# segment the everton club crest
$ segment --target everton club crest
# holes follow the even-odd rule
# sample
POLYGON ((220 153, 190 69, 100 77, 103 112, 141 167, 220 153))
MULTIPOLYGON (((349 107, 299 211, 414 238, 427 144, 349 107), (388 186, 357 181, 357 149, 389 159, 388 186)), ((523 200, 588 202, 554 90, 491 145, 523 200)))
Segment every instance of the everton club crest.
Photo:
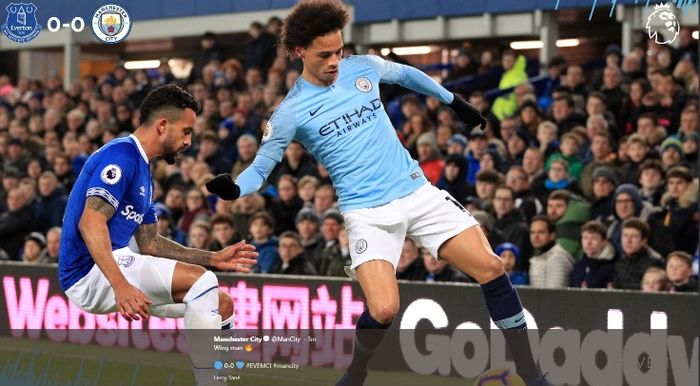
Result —
POLYGON ((112 44, 119 43, 127 37, 131 29, 131 19, 125 9, 118 5, 112 4, 102 6, 96 10, 92 18, 92 30, 97 39, 105 43, 112 44))
POLYGON ((37 7, 32 3, 11 3, 5 8, 8 12, 6 21, 1 28, 3 32, 9 39, 18 43, 24 43, 32 40, 41 32, 41 26, 38 22, 36 16, 37 7))

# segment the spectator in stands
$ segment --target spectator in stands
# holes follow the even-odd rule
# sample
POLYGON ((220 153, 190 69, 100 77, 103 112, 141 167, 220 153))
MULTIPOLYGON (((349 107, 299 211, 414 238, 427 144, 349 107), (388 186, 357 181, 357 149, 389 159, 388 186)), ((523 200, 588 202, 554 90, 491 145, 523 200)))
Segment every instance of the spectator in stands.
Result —
POLYGON ((273 199, 268 205, 268 210, 275 222, 274 234, 280 234, 285 231, 291 231, 295 229, 295 217, 304 204, 297 194, 294 179, 291 175, 283 175, 278 179, 277 186, 278 197, 273 199))
POLYGON ((555 96, 552 106, 552 119, 557 126, 559 135, 562 135, 568 132, 576 126, 581 125, 585 125, 585 118, 575 110, 574 99, 568 94, 555 96))
POLYGON ((614 261, 616 256, 614 247, 606 239, 606 234, 607 230, 604 224, 599 221, 594 220, 586 223, 581 229, 581 241, 583 254, 580 260, 575 263, 570 276, 570 286, 584 288, 612 288, 614 275, 614 261))
POLYGON ((655 266, 651 266, 645 270, 641 280, 641 291, 646 292, 667 292, 670 284, 666 272, 662 269, 655 266))
POLYGON ((43 234, 37 232, 33 232, 25 237, 24 241, 22 257, 23 263, 32 265, 37 264, 44 264, 50 262, 42 259, 43 253, 45 249, 46 244, 46 240, 43 234))
POLYGON ((188 236, 188 247, 195 248, 205 250, 209 250, 210 244, 212 240, 212 236, 210 223, 205 220, 197 220, 189 227, 188 236))
POLYGON ((654 267, 663 268, 663 263, 660 255, 646 244, 649 234, 649 225, 637 217, 632 217, 625 220, 622 225, 622 237, 621 235, 622 252, 621 257, 615 261, 614 284, 614 288, 621 289, 630 289, 639 290, 642 277, 645 271, 650 267, 654 267))
POLYGON ((420 110, 409 117, 409 118, 403 126, 402 134, 404 139, 403 143, 413 158, 417 158, 417 152, 418 140, 424 133, 432 133, 434 126, 424 111, 420 110))
POLYGON ((157 228, 158 234, 162 235, 162 236, 182 244, 183 245, 187 245, 187 236, 177 228, 170 215, 166 206, 157 202, 155 205, 158 220, 157 223, 157 228))
MULTIPOLYGON (((604 70, 603 77, 603 83, 601 90, 605 97, 606 104, 609 110, 617 112, 621 111, 623 107, 627 102, 628 97, 622 89, 622 72, 618 66, 612 66, 608 65, 604 70)), ((624 124, 620 120, 616 127, 620 127, 624 124)))
POLYGON ((570 253, 566 251, 563 247, 555 242, 557 236, 554 222, 544 216, 535 216, 530 226, 530 241, 534 249, 533 256, 529 261, 529 278, 531 286, 537 288, 560 288, 567 287, 569 283, 569 276, 574 264, 574 260, 570 253))
POLYGON ((212 131, 205 131, 200 136, 200 142, 199 149, 196 160, 200 162, 204 162, 209 166, 211 171, 216 175, 228 172, 231 168, 231 164, 221 151, 219 147, 219 139, 216 133, 212 131))
POLYGON ((466 180, 467 169, 465 156, 457 154, 450 154, 445 160, 445 165, 440 179, 436 185, 437 187, 446 191, 459 202, 463 204, 468 196, 476 194, 474 188, 466 180))
POLYGON ((683 138, 688 135, 697 134, 699 129, 698 120, 698 108, 695 106, 689 105, 684 108, 681 114, 680 122, 680 126, 678 130, 679 136, 683 138))
POLYGON ((476 193, 481 205, 481 208, 490 212, 492 211, 492 202, 496 188, 503 183, 503 176, 499 173, 493 170, 485 170, 478 172, 476 180, 476 193))
POLYGON ((486 119, 489 124, 491 131, 496 137, 501 139, 506 140, 503 136, 500 129, 500 125, 503 124, 498 119, 493 113, 490 108, 490 102, 481 91, 473 91, 469 96, 469 103, 477 109, 486 119))
POLYGON ((692 292, 697 293, 698 289, 698 277, 693 274, 692 266, 693 260, 691 255, 682 251, 674 251, 667 256, 666 263, 666 274, 670 282, 670 292, 692 292))
POLYGON ((296 229, 301 239, 301 244, 305 251, 305 255, 312 258, 315 250, 322 240, 322 236, 319 232, 319 225, 320 221, 318 216, 315 211, 309 208, 303 208, 297 213, 295 221, 296 221, 296 229))
POLYGON ((50 171, 42 172, 39 178, 39 199, 34 214, 35 224, 34 229, 44 233, 53 227, 61 226, 63 219, 63 214, 65 210, 67 202, 67 197, 63 188, 59 183, 58 179, 54 173, 50 171))
POLYGON ((479 172, 481 156, 488 150, 488 143, 485 134, 478 128, 473 128, 469 135, 468 142, 468 150, 466 155, 467 163, 467 182, 475 185, 477 173, 479 172))
POLYGON ((250 24, 249 32, 248 30, 251 39, 249 44, 248 55, 245 64, 246 68, 250 68, 255 67, 260 69, 265 74, 270 67, 276 55, 275 43, 276 44, 275 36, 266 31, 260 22, 256 21, 250 24))
POLYGON ((575 102, 577 100, 580 106, 578 107, 583 107, 583 102, 587 97, 590 90, 585 79, 583 69, 580 65, 570 65, 566 67, 563 79, 561 90, 571 95, 575 102))
POLYGON ((12 260, 18 260, 20 249, 22 245, 24 237, 30 232, 33 222, 34 217, 31 208, 27 204, 27 199, 19 188, 16 187, 9 190, 6 201, 6 211, 0 213, 0 247, 7 255, 12 260))
POLYGON ((266 211, 260 211, 253 214, 250 218, 250 228, 251 242, 255 247, 259 255, 254 271, 260 273, 269 273, 273 266, 279 262, 280 258, 278 252, 278 238, 273 234, 274 226, 274 222, 271 216, 266 211))
POLYGON ((423 280, 427 273, 423 261, 420 250, 413 240, 409 238, 406 238, 403 245, 399 261, 396 270, 397 279, 406 280, 423 280))
POLYGON ((231 175, 234 179, 251 164, 258 149, 258 140, 253 136, 249 134, 243 134, 238 138, 237 143, 238 158, 234 164, 232 170, 231 175))
POLYGON ((212 32, 207 32, 201 37, 200 44, 201 49, 197 52, 193 59, 193 66, 189 78, 189 82, 191 83, 202 78, 202 69, 212 61, 222 61, 222 55, 221 51, 216 44, 216 37, 212 32))
POLYGON ((678 250, 692 253, 697 249, 698 243, 698 179, 694 180, 688 169, 684 167, 675 167, 667 172, 667 191, 661 199, 662 211, 651 218, 650 223, 654 225, 654 231, 650 244, 662 254, 666 255, 672 251, 678 250))
POLYGON ((675 166, 680 166, 684 159, 684 155, 681 141, 674 137, 670 137, 662 142, 660 150, 661 160, 663 166, 665 170, 669 170, 675 166))
POLYGON ((661 198, 665 191, 664 183, 666 178, 666 173, 662 164, 659 160, 649 159, 640 164, 639 169, 639 176, 638 183, 641 187, 639 191, 643 201, 648 202, 655 207, 661 207, 661 198))
MULTIPOLYGON (((527 60, 523 55, 518 55, 511 49, 507 49, 502 53, 501 60, 501 64, 504 71, 498 86, 502 90, 517 86, 528 81, 528 77, 526 72, 527 60)), ((512 93, 508 93, 499 97, 493 102, 492 111, 496 117, 500 120, 514 115, 517 109, 516 96, 512 93)))
POLYGON ((584 166, 581 173, 580 186, 582 194, 589 199, 594 199, 593 188, 593 175, 595 170, 601 166, 616 168, 617 161, 613 146, 613 140, 611 135, 607 132, 597 132, 592 136, 590 150, 592 154, 592 160, 584 166))
POLYGON ((470 282, 469 277, 446 263, 443 259, 438 259, 432 256, 426 247, 421 249, 423 264, 425 267, 426 273, 422 280, 428 282, 470 282))
POLYGON ((580 181, 583 165, 577 156, 581 145, 581 143, 577 135, 572 132, 564 133, 561 138, 559 150, 548 158, 544 168, 549 169, 554 160, 565 159, 568 164, 568 175, 576 181, 580 181))
POLYGON ((700 133, 690 133, 682 137, 682 150, 685 157, 685 163, 688 167, 692 173, 693 177, 697 178, 700 174, 700 162, 698 156, 698 152, 700 144, 700 133))
POLYGON ((619 178, 616 172, 612 167, 606 166, 600 166, 595 169, 592 178, 592 190, 593 200, 590 215, 591 219, 600 221, 606 224, 612 222, 614 218, 613 211, 614 206, 613 195, 615 188, 619 183, 619 178))
POLYGON ((212 240, 208 250, 217 251, 241 241, 242 239, 236 232, 234 225, 233 219, 229 214, 223 213, 216 213, 211 218, 210 222, 212 229, 212 240))
POLYGON ((518 247, 518 254, 524 258, 529 259, 532 249, 529 239, 529 228, 521 211, 515 208, 515 195, 513 190, 504 184, 495 189, 493 201, 493 206, 496 219, 495 226, 501 233, 504 239, 518 247))
POLYGON ((506 144, 508 159, 508 165, 522 165, 524 154, 529 145, 530 141, 530 137, 524 129, 520 129, 516 130, 515 135, 510 136, 506 144))
POLYGON ((313 203, 316 190, 319 186, 319 180, 312 176, 303 176, 297 183, 297 190, 299 198, 303 201, 304 208, 313 207, 313 203))
POLYGON ((276 166, 269 181, 269 183, 276 185, 279 178, 285 174, 297 179, 313 174, 316 168, 315 162, 306 152, 303 146, 298 141, 292 141, 285 150, 282 161, 276 166))
POLYGON ((326 211, 334 207, 336 202, 336 198, 335 191, 332 185, 320 185, 316 190, 314 197, 314 209, 319 217, 322 215, 325 215, 326 211))
POLYGON ((165 197, 164 203, 170 218, 170 219, 174 225, 178 223, 184 212, 185 204, 185 188, 180 185, 172 185, 169 189, 165 197))
POLYGON ((256 193, 251 195, 242 197, 234 201, 231 207, 231 213, 234 220, 234 226, 236 230, 236 233, 245 238, 250 235, 249 224, 250 226, 250 220, 252 215, 265 209, 265 200, 262 195, 256 193))
POLYGON ((53 264, 58 262, 59 253, 60 247, 60 240, 62 231, 60 227, 55 227, 48 230, 46 237, 46 247, 43 251, 38 261, 40 261, 53 264))
POLYGON ((521 211, 525 217, 525 220, 528 224, 532 217, 542 212, 543 208, 542 204, 531 191, 527 174, 522 166, 511 166, 506 175, 506 185, 512 189, 515 194, 515 207, 521 211))
POLYGON ((636 183, 638 176, 639 165, 644 161, 650 157, 650 148, 647 140, 638 134, 634 134, 629 137, 626 142, 626 151, 629 161, 623 163, 621 167, 621 182, 633 184, 636 183))
POLYGON ((417 141, 417 156, 419 164, 425 176, 433 185, 437 185, 444 166, 444 162, 441 158, 435 135, 431 132, 421 134, 417 141))
POLYGON ((515 244, 509 243, 502 243, 496 247, 494 251, 502 260, 505 271, 509 278, 512 284, 519 285, 527 285, 529 282, 527 273, 516 270, 516 266, 521 258, 520 250, 515 244))
POLYGON ((552 161, 547 173, 547 177, 544 183, 544 189, 541 193, 542 195, 538 198, 544 202, 551 192, 558 190, 567 190, 577 194, 577 184, 569 175, 569 163, 564 159, 560 158, 552 161))
POLYGON ((638 217, 645 221, 659 211, 650 204, 643 201, 636 186, 629 184, 624 184, 617 187, 613 196, 614 210, 614 219, 608 228, 607 238, 612 242, 615 247, 617 254, 621 254, 622 250, 621 239, 622 223, 626 220, 632 217, 638 217))
POLYGON ((559 139, 557 135, 558 128, 552 121, 544 121, 538 125, 536 133, 536 141, 540 151, 544 156, 547 159, 557 152, 560 146, 559 139))
POLYGON ((301 243, 301 238, 296 232, 290 231, 285 231, 280 234, 278 252, 280 258, 271 269, 268 273, 278 274, 301 275, 317 275, 317 272, 312 264, 308 261, 301 243))
POLYGON ((185 233, 189 233, 189 229, 192 224, 197 221, 203 221, 208 222, 211 215, 209 208, 209 204, 203 192, 195 187, 188 190, 186 194, 185 209, 181 218, 178 224, 178 228, 185 233))
POLYGON ((56 175, 66 191, 66 194, 69 194, 72 188, 76 178, 74 174, 70 163, 71 161, 67 155, 63 154, 58 154, 54 159, 53 166, 53 170, 56 175))
POLYGON ((317 246, 313 254, 312 262, 319 275, 326 276, 345 276, 344 267, 346 265, 346 259, 341 248, 339 237, 344 224, 343 216, 335 209, 328 209, 324 214, 321 229, 321 233, 323 238, 317 246))
POLYGON ((564 190, 556 190, 549 195, 547 202, 547 216, 551 221, 555 222, 557 235, 556 242, 575 258, 579 256, 581 250, 580 237, 580 227, 590 219, 590 204, 578 196, 572 194, 568 191, 564 190))
POLYGON ((3 161, 4 167, 5 169, 9 168, 13 168, 20 171, 26 170, 27 165, 29 161, 29 154, 25 151, 24 144, 21 140, 16 138, 10 140, 8 144, 7 150, 7 154, 3 161))
POLYGON ((447 76, 444 80, 445 82, 449 82, 469 76, 476 74, 478 68, 478 64, 472 57, 471 52, 468 50, 463 48, 458 51, 456 58, 455 56, 454 64, 453 68, 449 71, 447 76))

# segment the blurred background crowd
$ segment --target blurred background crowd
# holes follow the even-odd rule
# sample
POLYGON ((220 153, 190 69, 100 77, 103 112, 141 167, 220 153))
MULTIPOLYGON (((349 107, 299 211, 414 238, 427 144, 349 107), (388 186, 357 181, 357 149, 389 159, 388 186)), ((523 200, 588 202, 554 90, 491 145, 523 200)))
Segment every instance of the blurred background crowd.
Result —
MULTIPOLYGON (((578 287, 633 289, 649 291, 698 291, 698 72, 697 41, 682 29, 680 49, 651 43, 637 46, 625 56, 614 43, 605 50, 603 65, 591 68, 555 56, 542 71, 546 76, 535 88, 527 71, 527 58, 508 48, 501 50, 465 48, 456 51, 448 68, 429 73, 474 104, 489 119, 486 131, 465 128, 452 111, 436 99, 415 94, 396 85, 382 85, 382 99, 401 141, 432 184, 449 192, 477 218, 514 283, 544 288, 578 287), (498 72, 494 84, 459 83, 465 79, 498 72), (481 91, 493 87, 502 89, 496 96, 481 91)), ((98 77, 90 76, 66 86, 58 76, 47 79, 13 79, 0 73, 0 153, 2 176, 0 195, 0 259, 24 261, 28 264, 57 262, 63 213, 72 186, 87 158, 108 140, 131 133, 138 124, 138 106, 150 89, 173 81, 186 87, 201 104, 192 146, 174 166, 158 160, 151 163, 160 233, 188 246, 215 251, 243 239, 255 244, 260 254, 256 272, 304 275, 343 276, 350 248, 329 174, 299 143, 293 142, 261 191, 230 203, 215 198, 203 184, 218 173, 231 173, 234 178, 253 162, 267 120, 301 73, 300 63, 285 58, 277 44, 281 21, 273 17, 264 24, 256 22, 250 25, 247 53, 231 53, 219 48, 215 34, 204 33, 189 78, 175 79, 166 60, 158 69, 127 71, 122 65, 98 77)), ((424 281, 472 281, 407 238, 396 274, 400 279, 424 281)), ((385 59, 406 63, 403 58, 390 52, 385 59)), ((353 45, 346 45, 345 55, 354 54, 353 45)))

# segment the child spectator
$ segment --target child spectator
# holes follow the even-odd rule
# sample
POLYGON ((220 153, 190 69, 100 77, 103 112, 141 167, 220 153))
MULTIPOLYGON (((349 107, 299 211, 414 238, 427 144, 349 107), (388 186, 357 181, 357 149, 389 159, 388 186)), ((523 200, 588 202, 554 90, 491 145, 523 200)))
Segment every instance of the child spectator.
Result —
POLYGON ((510 279, 511 283, 515 285, 527 285, 529 282, 527 273, 514 270, 521 257, 520 250, 516 245, 509 243, 502 243, 496 247, 495 252, 501 259, 506 273, 510 279))
POLYGON ((278 263, 280 259, 278 252, 278 239, 273 235, 274 225, 272 217, 266 212, 261 211, 252 215, 250 219, 250 233, 252 237, 251 244, 255 246, 258 253, 258 261, 254 269, 255 272, 264 273, 269 273, 274 265, 278 263))
POLYGON ((644 292, 667 292, 669 285, 668 279, 664 270, 660 268, 656 267, 649 267, 644 273, 642 277, 641 284, 641 290, 644 292))
POLYGON ((692 267, 693 259, 691 255, 682 251, 674 251, 667 256, 666 263, 666 274, 670 282, 670 292, 698 292, 698 278, 695 274, 694 276, 692 267))
POLYGON ((581 240, 583 252, 582 258, 575 264, 570 276, 570 287, 593 288, 612 288, 614 271, 615 248, 606 240, 606 227, 602 222, 593 220, 586 223, 581 230, 581 240))
POLYGON ((624 162, 621 168, 621 182, 634 184, 637 182, 639 165, 648 158, 650 151, 650 147, 647 140, 639 134, 634 134, 629 137, 626 142, 626 156, 629 161, 624 162))

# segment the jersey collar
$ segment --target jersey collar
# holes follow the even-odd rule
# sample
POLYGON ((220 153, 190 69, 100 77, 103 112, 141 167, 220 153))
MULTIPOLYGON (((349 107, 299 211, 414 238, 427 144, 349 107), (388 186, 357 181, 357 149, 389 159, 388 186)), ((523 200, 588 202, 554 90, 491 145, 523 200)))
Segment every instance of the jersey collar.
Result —
POLYGON ((149 162, 148 158, 144 150, 141 145, 140 141, 139 140, 134 134, 130 134, 129 136, 135 143, 141 155, 146 163, 148 164, 149 162))

